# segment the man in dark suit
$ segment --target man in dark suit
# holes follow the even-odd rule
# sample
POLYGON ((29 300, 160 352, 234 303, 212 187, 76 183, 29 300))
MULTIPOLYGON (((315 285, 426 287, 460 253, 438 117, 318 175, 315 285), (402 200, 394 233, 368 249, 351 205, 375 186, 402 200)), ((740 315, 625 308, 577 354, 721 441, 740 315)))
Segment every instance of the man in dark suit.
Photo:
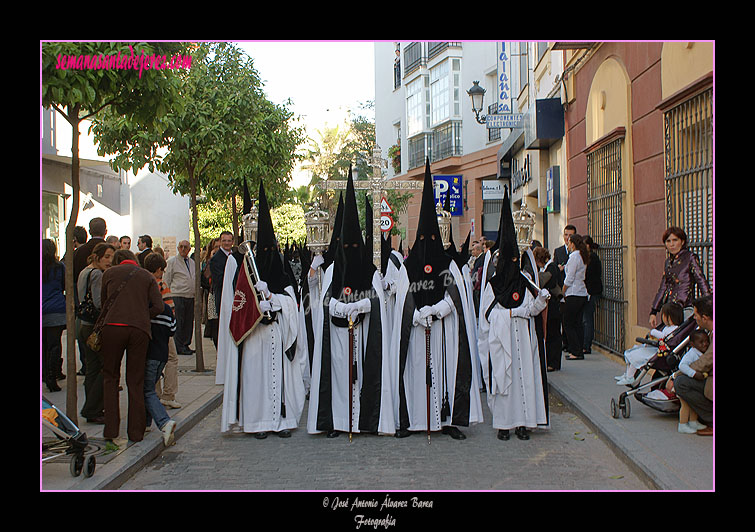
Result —
MULTIPOLYGON (((226 263, 233 250, 234 238, 232 233, 228 231, 223 231, 220 235, 220 248, 213 256, 209 262, 211 277, 211 284, 216 306, 217 316, 220 314, 221 299, 223 287, 223 281, 226 263)), ((213 331, 213 342, 217 348, 218 332, 216 327, 213 331)))
MULTIPOLYGON (((563 286, 565 278, 565 266, 568 260, 569 253, 565 245, 568 243, 570 236, 576 233, 576 226, 569 224, 564 227, 563 235, 564 245, 555 249, 553 253, 553 262, 557 264, 559 271, 559 275, 557 280, 559 287, 563 289, 563 286)), ((563 350, 567 350, 567 335, 562 333, 563 350)), ((564 330, 563 323, 564 312, 561 313, 562 321, 562 331, 564 330)))
POLYGON ((140 266, 144 268, 144 260, 148 254, 152 253, 152 247, 153 243, 150 235, 143 235, 138 237, 137 246, 140 251, 137 255, 137 259, 140 266))
POLYGON ((89 228, 90 239, 76 248, 73 255, 74 267, 74 284, 76 284, 79 274, 87 265, 87 260, 91 254, 95 246, 100 243, 105 241, 105 237, 107 233, 106 223, 104 219, 98 217, 90 219, 89 228))

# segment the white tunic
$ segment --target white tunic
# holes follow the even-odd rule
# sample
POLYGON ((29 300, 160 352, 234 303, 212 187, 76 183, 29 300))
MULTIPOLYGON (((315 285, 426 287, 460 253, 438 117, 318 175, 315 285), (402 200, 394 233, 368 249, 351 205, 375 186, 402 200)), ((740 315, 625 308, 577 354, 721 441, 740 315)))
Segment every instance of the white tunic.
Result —
MULTIPOLYGON (((442 319, 433 319, 430 329, 430 344, 431 350, 430 363, 432 384, 430 391, 430 431, 436 431, 453 424, 451 415, 441 421, 441 410, 446 391, 452 415, 454 410, 459 348, 459 315, 447 290, 444 299, 449 311, 442 319), (444 337, 445 341, 445 368, 443 361, 444 337)), ((426 327, 413 322, 409 336, 406 365, 403 378, 409 421, 408 431, 427 431, 426 342, 426 327)), ((469 344, 471 379, 469 394, 469 425, 484 421, 479 390, 480 384, 476 354, 474 322, 471 317, 475 314, 469 303, 464 280, 456 264, 452 260, 449 269, 459 290, 465 327, 469 344)), ((398 284, 391 350, 397 354, 400 350, 402 314, 410 284, 406 268, 402 265, 398 284)), ((400 398, 397 389, 395 397, 396 420, 399 421, 400 398)))
POLYGON ((272 294, 271 299, 273 310, 278 310, 276 321, 270 324, 259 323, 243 342, 241 366, 241 394, 237 413, 238 352, 231 351, 225 363, 225 383, 221 423, 221 432, 240 431, 251 433, 297 428, 303 409, 306 395, 302 373, 301 351, 297 349, 295 358, 291 362, 285 354, 297 339, 299 324, 296 301, 293 290, 289 285, 285 291, 290 295, 272 294), (285 417, 281 410, 281 398, 285 397, 285 417))
MULTIPOLYGON (((349 432, 349 338, 348 328, 335 326, 329 323, 331 358, 331 407, 333 430, 345 432, 349 432)), ((387 316, 387 308, 379 270, 374 272, 371 286, 379 298, 381 311, 381 368, 380 411, 377 431, 381 434, 394 434, 396 424, 394 418, 393 393, 395 389, 393 377, 396 365, 395 359, 390 350, 390 327, 387 316)), ((332 263, 325 272, 321 291, 320 310, 313 312, 313 325, 315 333, 315 348, 313 357, 307 428, 309 433, 314 434, 322 432, 317 426, 321 382, 324 315, 323 304, 329 305, 329 301, 323 301, 331 284, 334 267, 332 263)), ((359 425, 361 409, 360 392, 364 384, 364 368, 363 363, 367 339, 371 321, 371 311, 363 315, 363 320, 354 327, 355 356, 357 360, 357 381, 351 388, 352 397, 351 432, 360 433, 359 425)))
POLYGON ((547 306, 547 300, 533 297, 526 289, 523 303, 515 309, 506 309, 497 303, 486 318, 485 314, 495 298, 492 286, 488 283, 480 303, 478 348, 484 379, 488 388, 488 404, 493 416, 493 427, 497 429, 510 429, 522 426, 531 428, 548 426, 534 317, 547 306))

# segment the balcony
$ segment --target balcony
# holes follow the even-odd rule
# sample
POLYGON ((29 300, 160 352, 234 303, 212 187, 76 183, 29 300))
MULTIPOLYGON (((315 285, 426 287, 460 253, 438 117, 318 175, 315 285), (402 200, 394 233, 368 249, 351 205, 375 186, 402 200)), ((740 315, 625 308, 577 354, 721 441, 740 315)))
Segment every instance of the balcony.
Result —
POLYGON ((431 162, 435 162, 455 156, 461 156, 463 153, 462 138, 462 121, 452 121, 428 133, 425 133, 414 137, 408 140, 408 170, 424 165, 427 156, 431 162))

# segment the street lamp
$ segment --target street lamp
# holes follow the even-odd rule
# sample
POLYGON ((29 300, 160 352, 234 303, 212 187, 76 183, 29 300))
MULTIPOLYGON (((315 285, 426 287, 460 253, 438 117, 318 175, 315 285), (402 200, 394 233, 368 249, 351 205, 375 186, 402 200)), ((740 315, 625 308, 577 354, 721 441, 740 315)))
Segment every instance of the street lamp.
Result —
POLYGON ((483 102, 486 91, 485 89, 479 86, 479 81, 473 81, 473 85, 467 92, 471 99, 472 103, 472 108, 475 114, 477 122, 480 124, 486 124, 486 116, 484 115, 480 118, 480 113, 483 108, 483 102))

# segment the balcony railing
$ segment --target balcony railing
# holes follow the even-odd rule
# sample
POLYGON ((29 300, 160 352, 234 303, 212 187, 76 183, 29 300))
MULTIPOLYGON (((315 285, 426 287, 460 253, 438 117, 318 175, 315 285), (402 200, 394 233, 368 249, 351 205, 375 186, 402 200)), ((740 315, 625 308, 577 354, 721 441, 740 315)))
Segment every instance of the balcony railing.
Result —
POLYGON ((422 42, 414 42, 404 48, 404 59, 405 63, 404 72, 404 76, 406 76, 418 68, 425 63, 425 59, 422 54, 422 42))
POLYGON ((462 136, 462 121, 452 121, 445 125, 438 128, 431 132, 416 136, 408 140, 408 169, 416 168, 425 164, 426 156, 433 162, 439 161, 451 157, 463 155, 462 136))
POLYGON ((394 62, 394 90, 398 89, 401 85, 401 69, 400 60, 398 60, 394 62))

